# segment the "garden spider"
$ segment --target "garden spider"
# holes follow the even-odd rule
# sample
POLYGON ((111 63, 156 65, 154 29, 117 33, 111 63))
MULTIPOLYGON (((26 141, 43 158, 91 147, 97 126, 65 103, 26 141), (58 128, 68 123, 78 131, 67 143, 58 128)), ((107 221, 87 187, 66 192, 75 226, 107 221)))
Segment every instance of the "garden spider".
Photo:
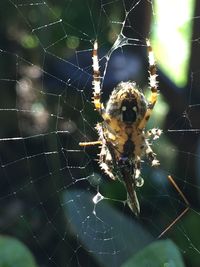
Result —
MULTIPOLYGON (((94 42, 93 53, 93 102, 96 109, 102 117, 103 122, 97 124, 96 128, 99 136, 99 140, 92 142, 82 142, 78 144, 81 146, 101 145, 101 150, 99 157, 99 165, 108 176, 114 180, 118 179, 125 185, 127 192, 127 204, 137 217, 140 212, 140 207, 136 192, 137 187, 141 187, 144 181, 140 174, 141 164, 141 160, 145 155, 153 167, 160 164, 150 146, 149 139, 156 140, 161 135, 162 131, 157 128, 145 132, 145 127, 151 115, 157 100, 158 92, 157 88, 158 86, 156 70, 156 65, 150 41, 147 38, 146 43, 148 52, 149 64, 149 82, 151 94, 148 102, 141 91, 137 86, 135 82, 120 82, 113 90, 106 106, 101 102, 101 80, 99 68, 98 53, 97 55, 98 45, 97 41, 94 42)), ((168 178, 183 199, 186 205, 185 209, 175 220, 162 234, 163 234, 178 220, 186 213, 189 208, 189 203, 171 176, 168 176, 168 178)))

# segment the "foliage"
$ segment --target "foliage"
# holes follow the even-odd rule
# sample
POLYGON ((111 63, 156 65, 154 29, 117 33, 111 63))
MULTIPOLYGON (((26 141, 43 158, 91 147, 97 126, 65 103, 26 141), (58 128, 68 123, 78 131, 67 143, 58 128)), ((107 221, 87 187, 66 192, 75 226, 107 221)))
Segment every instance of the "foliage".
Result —
POLYGON ((156 242, 155 242, 148 246, 144 249, 135 255, 124 264, 120 267, 162 267, 184 267, 183 261, 180 252, 175 244, 170 240, 161 240, 156 242))
POLYGON ((37 267, 37 266, 33 257, 31 253, 27 247, 21 242, 17 239, 6 236, 0 236, 0 266, 3 267, 37 267))

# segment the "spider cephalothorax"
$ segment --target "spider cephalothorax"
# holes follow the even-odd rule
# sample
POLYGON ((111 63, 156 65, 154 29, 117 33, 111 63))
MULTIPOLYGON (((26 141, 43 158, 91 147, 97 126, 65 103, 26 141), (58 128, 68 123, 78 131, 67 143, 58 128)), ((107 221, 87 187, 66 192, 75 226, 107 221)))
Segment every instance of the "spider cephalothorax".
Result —
POLYGON ((117 86, 113 91, 110 97, 106 107, 106 113, 110 115, 111 117, 115 117, 125 123, 130 124, 134 123, 137 124, 140 122, 144 115, 146 111, 147 107, 147 103, 144 97, 144 96, 139 90, 134 82, 122 82, 117 85, 117 86))

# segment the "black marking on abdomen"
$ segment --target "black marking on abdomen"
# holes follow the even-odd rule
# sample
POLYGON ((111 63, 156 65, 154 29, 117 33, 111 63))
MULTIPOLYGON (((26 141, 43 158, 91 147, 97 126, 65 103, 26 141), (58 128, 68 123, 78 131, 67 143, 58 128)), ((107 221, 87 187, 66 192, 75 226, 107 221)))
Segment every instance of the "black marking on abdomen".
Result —
POLYGON ((129 156, 134 155, 135 148, 135 144, 133 142, 129 137, 128 139, 125 143, 123 147, 123 157, 131 157, 129 156))

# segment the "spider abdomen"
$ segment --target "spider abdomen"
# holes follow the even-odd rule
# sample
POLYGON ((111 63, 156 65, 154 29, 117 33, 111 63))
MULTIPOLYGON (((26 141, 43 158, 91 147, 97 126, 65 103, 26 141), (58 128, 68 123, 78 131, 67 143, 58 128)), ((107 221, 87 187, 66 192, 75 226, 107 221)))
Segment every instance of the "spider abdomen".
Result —
POLYGON ((125 123, 120 120, 114 119, 114 118, 107 122, 105 129, 104 127, 104 137, 106 141, 107 142, 112 144, 116 160, 120 160, 122 158, 128 158, 134 161, 135 157, 141 157, 141 156, 143 152, 144 142, 144 138, 143 133, 139 132, 138 131, 134 124, 125 123))

